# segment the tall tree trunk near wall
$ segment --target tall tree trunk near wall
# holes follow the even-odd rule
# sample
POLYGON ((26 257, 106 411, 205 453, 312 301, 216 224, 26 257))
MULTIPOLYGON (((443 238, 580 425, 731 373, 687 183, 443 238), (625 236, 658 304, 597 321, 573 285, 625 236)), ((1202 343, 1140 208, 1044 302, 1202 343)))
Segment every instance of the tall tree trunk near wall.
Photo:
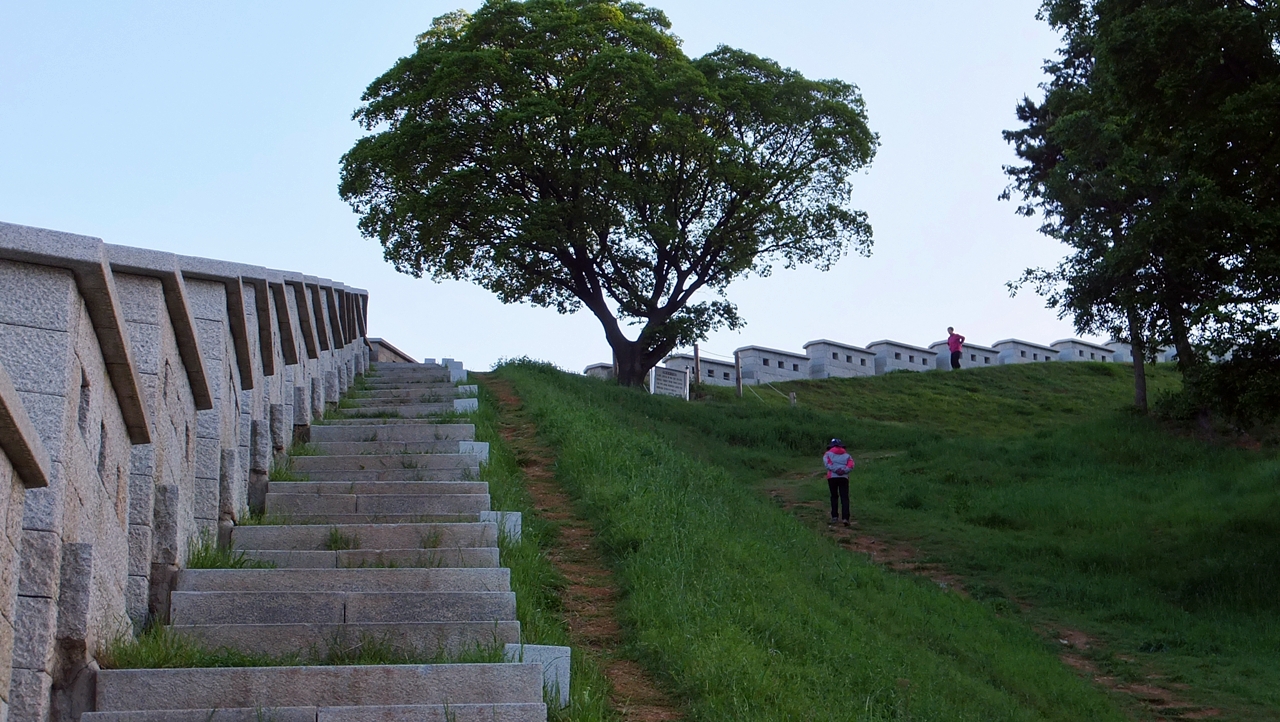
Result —
POLYGON ((1146 346, 1140 314, 1133 308, 1129 308, 1128 313, 1128 320, 1130 341, 1133 364, 1135 395, 1135 407, 1144 413, 1148 412, 1148 401, 1145 365, 1146 346))

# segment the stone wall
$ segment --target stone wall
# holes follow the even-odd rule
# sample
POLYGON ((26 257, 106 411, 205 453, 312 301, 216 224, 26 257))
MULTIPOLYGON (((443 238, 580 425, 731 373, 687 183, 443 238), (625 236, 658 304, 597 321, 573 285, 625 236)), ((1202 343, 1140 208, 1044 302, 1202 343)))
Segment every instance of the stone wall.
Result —
POLYGON ((262 501, 271 460, 309 427, 368 364, 366 293, 323 278, 107 244, 96 238, 0 223, 0 438, 0 714, 0 722, 74 721, 90 699, 96 653, 114 636, 131 633, 167 609, 170 586, 195 541, 226 539, 231 528, 262 501))

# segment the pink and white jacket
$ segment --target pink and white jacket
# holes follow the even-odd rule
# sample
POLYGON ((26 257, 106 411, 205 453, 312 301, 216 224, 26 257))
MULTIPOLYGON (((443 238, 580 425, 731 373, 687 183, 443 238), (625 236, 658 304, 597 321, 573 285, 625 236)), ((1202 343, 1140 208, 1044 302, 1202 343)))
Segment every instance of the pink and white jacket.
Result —
POLYGON ((847 478, 855 465, 855 461, 847 452, 845 448, 837 446, 829 449, 823 456, 824 464, 827 470, 827 478, 847 478))

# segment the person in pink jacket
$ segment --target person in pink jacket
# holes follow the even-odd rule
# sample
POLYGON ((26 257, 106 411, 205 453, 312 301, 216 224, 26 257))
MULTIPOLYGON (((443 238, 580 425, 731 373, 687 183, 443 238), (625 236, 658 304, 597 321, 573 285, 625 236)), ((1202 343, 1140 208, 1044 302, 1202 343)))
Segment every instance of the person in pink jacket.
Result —
POLYGON ((849 476, 855 465, 854 460, 844 447, 843 442, 837 438, 832 438, 828 444, 828 448, 823 457, 823 461, 827 471, 827 479, 830 493, 831 513, 829 524, 834 525, 840 519, 846 527, 850 526, 850 495, 849 476))

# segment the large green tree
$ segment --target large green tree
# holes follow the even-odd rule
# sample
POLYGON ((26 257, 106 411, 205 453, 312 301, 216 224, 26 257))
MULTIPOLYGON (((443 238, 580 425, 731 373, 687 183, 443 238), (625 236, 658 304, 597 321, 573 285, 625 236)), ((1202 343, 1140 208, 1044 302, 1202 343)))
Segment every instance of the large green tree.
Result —
POLYGON ((1273 0, 1047 0, 1040 15, 1064 36, 1059 58, 1045 65, 1050 78, 1041 101, 1024 100, 1017 109, 1023 128, 1005 133, 1026 165, 1010 167, 1011 188, 1027 202, 1020 210, 1044 216, 1043 232, 1064 242, 1072 251, 1057 268, 1031 270, 1026 276, 1084 332, 1108 332, 1131 339, 1140 348, 1172 343, 1177 349, 1180 368, 1191 377, 1197 374, 1207 349, 1220 355, 1245 344, 1275 321, 1274 308, 1280 297, 1280 6, 1273 0))
POLYGON ((567 313, 585 306, 600 320, 615 357, 621 383, 635 384, 672 349, 703 338, 713 329, 743 324, 724 292, 732 281, 750 273, 766 275, 774 265, 815 264, 824 270, 850 250, 868 253, 872 234, 864 213, 851 208, 850 175, 870 162, 877 144, 856 86, 837 80, 810 80, 767 59, 725 46, 694 60, 684 54, 663 13, 638 3, 601 0, 489 0, 473 15, 459 12, 436 19, 415 50, 369 86, 354 117, 370 132, 343 157, 340 192, 361 217, 361 232, 382 242, 386 259, 405 274, 474 281, 507 302, 528 302, 567 313))

